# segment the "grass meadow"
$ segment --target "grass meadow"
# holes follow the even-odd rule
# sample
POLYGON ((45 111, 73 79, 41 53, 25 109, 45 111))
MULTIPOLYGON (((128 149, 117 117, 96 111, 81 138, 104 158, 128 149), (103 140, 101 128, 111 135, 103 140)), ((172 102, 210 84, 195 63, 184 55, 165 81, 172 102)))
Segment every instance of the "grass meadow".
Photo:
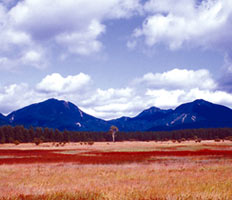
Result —
POLYGON ((200 143, 190 142, 177 143, 167 142, 130 142, 108 143, 95 143, 92 145, 87 145, 76 143, 71 143, 64 146, 57 146, 48 143, 37 146, 33 144, 26 144, 14 145, 10 144, 0 145, 0 199, 8 200, 21 200, 25 199, 34 200, 44 199, 57 200, 66 199, 99 200, 177 200, 185 199, 193 200, 197 199, 216 200, 232 200, 232 142, 219 142, 205 141, 200 143), (42 158, 48 155, 56 157, 55 161, 49 157, 44 160, 42 158), (29 152, 36 152, 36 154, 29 154, 29 152), (38 156, 40 159, 33 159, 38 156), (10 162, 16 160, 19 162, 10 162))

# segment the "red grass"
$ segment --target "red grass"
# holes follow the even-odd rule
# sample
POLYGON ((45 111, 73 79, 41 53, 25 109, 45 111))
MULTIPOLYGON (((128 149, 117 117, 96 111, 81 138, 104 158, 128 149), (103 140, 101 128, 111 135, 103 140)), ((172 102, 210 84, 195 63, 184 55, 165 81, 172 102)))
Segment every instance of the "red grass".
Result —
MULTIPOLYGON (((149 160, 152 156, 152 158, 161 156, 170 157, 175 156, 175 157, 198 156, 210 156, 223 157, 227 157, 232 158, 232 150, 216 150, 202 149, 204 150, 192 151, 178 151, 174 150, 170 151, 161 151, 139 152, 111 152, 91 151, 83 153, 71 154, 65 154, 60 152, 68 151, 70 150, 0 150, 0 164, 14 164, 19 163, 23 164, 42 163, 55 163, 64 162, 84 164, 116 164, 136 162, 143 162, 149 160)), ((154 158, 152 162, 155 162, 154 158)), ((77 151, 81 149, 75 150, 77 151)))

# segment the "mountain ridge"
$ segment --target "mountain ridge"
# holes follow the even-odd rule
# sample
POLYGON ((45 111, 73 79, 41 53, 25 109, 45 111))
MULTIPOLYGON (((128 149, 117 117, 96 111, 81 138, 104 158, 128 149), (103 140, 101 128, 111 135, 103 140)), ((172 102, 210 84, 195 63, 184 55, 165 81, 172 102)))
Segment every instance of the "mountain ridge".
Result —
POLYGON ((45 127, 62 130, 81 131, 109 131, 110 126, 114 125, 118 127, 120 131, 149 131, 172 130, 181 129, 204 128, 232 127, 232 109, 225 106, 209 102, 202 99, 198 99, 192 102, 185 103, 178 106, 174 109, 168 109, 166 110, 155 107, 154 106, 144 110, 134 117, 128 117, 124 116, 119 118, 107 121, 90 115, 84 112, 73 103, 52 98, 41 102, 32 104, 12 112, 6 116, 0 114, 0 125, 10 125, 14 126, 18 125, 22 125, 26 127, 45 127))

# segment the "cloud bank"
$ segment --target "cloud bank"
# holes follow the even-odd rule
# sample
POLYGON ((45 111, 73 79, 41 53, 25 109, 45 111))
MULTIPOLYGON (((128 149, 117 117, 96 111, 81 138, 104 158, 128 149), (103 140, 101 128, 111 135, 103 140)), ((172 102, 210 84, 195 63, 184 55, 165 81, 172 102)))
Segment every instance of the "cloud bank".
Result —
POLYGON ((0 87, 0 109, 4 114, 30 104, 51 98, 56 98, 70 101, 74 103, 86 112, 97 117, 105 119, 111 119, 123 116, 134 116, 143 110, 152 106, 163 108, 173 108, 179 105, 179 104, 192 101, 196 99, 204 99, 216 103, 232 107, 232 94, 226 92, 219 89, 216 82, 212 77, 208 70, 204 69, 199 70, 175 69, 161 73, 148 73, 141 77, 131 80, 131 85, 123 88, 110 88, 106 89, 96 88, 92 79, 88 74, 80 73, 75 75, 64 77, 58 73, 55 73, 45 76, 34 88, 25 83, 8 85, 0 87))
POLYGON ((180 1, 166 0, 162 1, 156 0, 150 0, 144 4, 144 9, 147 14, 147 16, 141 28, 137 28, 134 33, 134 37, 144 37, 145 41, 148 46, 152 46, 161 43, 165 44, 172 50, 174 50, 186 46, 200 46, 204 48, 210 48, 217 47, 227 52, 232 42, 231 36, 232 24, 231 26, 232 14, 232 2, 229 0, 223 0, 219 1, 209 0, 198 1, 194 0, 178 0, 180 1))
POLYGON ((5 67, 9 69, 9 67, 14 68, 21 65, 27 66, 31 66, 39 68, 43 68, 47 66, 49 62, 49 57, 44 55, 60 54, 89 55, 100 51, 103 46, 99 38, 106 30, 104 23, 105 20, 114 19, 128 18, 137 13, 140 8, 139 0, 97 0, 93 2, 89 0, 70 0, 66 1, 60 0, 37 0, 9 1, 5 0, 0 2, 0 40, 1 44, 0 53, 1 57, 0 59, 2 68, 5 67), (59 49, 60 52, 54 52, 54 49, 59 49))

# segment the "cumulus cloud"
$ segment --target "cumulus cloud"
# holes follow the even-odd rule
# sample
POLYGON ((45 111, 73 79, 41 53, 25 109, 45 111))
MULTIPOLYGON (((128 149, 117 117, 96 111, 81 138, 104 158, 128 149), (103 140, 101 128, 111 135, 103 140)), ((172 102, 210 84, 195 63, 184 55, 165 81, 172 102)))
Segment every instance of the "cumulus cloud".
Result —
POLYGON ((94 3, 90 0, 71 0, 67 1, 59 0, 34 0, 36 1, 27 0, 19 1, 21 0, 11 1, 5 0, 0 2, 0 43, 1 41, 0 53, 9 59, 14 61, 15 65, 25 65, 44 68, 49 62, 47 57, 38 54, 38 49, 45 55, 58 53, 53 50, 58 48, 60 54, 64 54, 87 55, 101 51, 103 45, 99 38, 106 30, 104 23, 106 20, 113 19, 128 18, 138 12, 142 8, 138 0, 96 0, 94 3))
POLYGON ((194 70, 185 70, 175 69, 167 72, 145 75, 142 77, 131 81, 133 82, 130 86, 122 88, 113 88, 103 89, 94 87, 93 81, 89 75, 81 73, 64 77, 57 73, 45 76, 34 88, 25 83, 0 86, 0 112, 4 113, 8 113, 12 111, 36 102, 40 102, 49 98, 55 98, 70 101, 74 103, 84 111, 94 116, 105 119, 111 119, 126 116, 133 117, 145 109, 154 106, 167 109, 174 108, 182 103, 190 102, 196 99, 204 99, 216 103, 232 107, 232 94, 218 89, 215 85, 215 81, 205 69, 193 71, 194 70), (184 75, 182 77, 175 77, 175 73, 184 75), (185 85, 180 85, 183 81, 185 85))
POLYGON ((180 105, 180 104, 193 101, 197 99, 203 99, 217 104, 221 104, 230 107, 232 107, 232 96, 231 94, 224 91, 217 90, 215 91, 207 90, 203 90, 196 88, 192 88, 194 89, 186 90, 179 90, 153 89, 148 89, 146 93, 146 96, 147 94, 149 100, 147 101, 152 101, 157 107, 166 108, 174 108, 180 105))
POLYGON ((197 46, 201 46, 205 48, 212 47, 217 47, 224 51, 227 51, 232 42, 231 37, 232 2, 229 0, 224 0, 220 1, 208 0, 199 1, 191 0, 179 0, 181 1, 165 0, 161 1, 157 0, 150 0, 144 4, 144 9, 148 16, 146 18, 141 28, 137 28, 134 33, 134 37, 144 37, 147 45, 152 46, 161 43, 166 44, 171 49, 176 49, 186 45, 197 46))
POLYGON ((28 105, 28 103, 32 103, 32 100, 33 96, 35 97, 34 101, 38 100, 37 99, 36 96, 34 96, 34 92, 26 83, 23 83, 19 84, 13 84, 0 87, 0 105, 1 113, 7 114, 15 109, 18 109, 24 106, 28 105))
POLYGON ((146 98, 147 96, 147 101, 151 103, 157 107, 166 108, 173 108, 178 105, 181 101, 181 97, 185 95, 187 93, 183 90, 174 90, 156 89, 147 89, 146 93, 145 91, 146 98))
POLYGON ((180 69, 175 69, 162 73, 149 73, 145 74, 142 78, 139 78, 134 81, 134 84, 140 85, 142 84, 147 86, 145 87, 153 88, 174 89, 190 89, 194 87, 202 89, 215 89, 216 87, 216 83, 212 78, 208 70, 204 69, 193 71, 194 70, 180 69))
MULTIPOLYGON (((136 110, 135 105, 135 93, 133 89, 128 87, 126 88, 118 88, 120 89, 111 88, 104 90, 99 88, 94 91, 90 97, 83 101, 82 102, 82 106, 85 111, 93 115, 97 116, 102 117, 105 119, 109 119, 116 118, 123 115, 132 116, 136 110)), ((137 109, 139 107, 138 103, 137 105, 137 109)))
POLYGON ((86 55, 90 54, 94 52, 98 52, 101 48, 102 46, 101 42, 96 39, 99 35, 105 31, 105 27, 97 21, 93 20, 87 28, 87 29, 81 32, 63 33, 57 36, 56 37, 56 42, 64 46, 65 48, 67 45, 69 52, 76 54, 85 55, 86 55))
POLYGON ((50 75, 48 75, 39 83, 38 83, 36 87, 39 91, 47 93, 59 93, 57 94, 70 93, 77 92, 83 90, 83 88, 85 88, 90 84, 91 80, 90 76, 83 73, 78 74, 78 75, 63 77, 59 74, 58 73, 54 73, 50 75))

